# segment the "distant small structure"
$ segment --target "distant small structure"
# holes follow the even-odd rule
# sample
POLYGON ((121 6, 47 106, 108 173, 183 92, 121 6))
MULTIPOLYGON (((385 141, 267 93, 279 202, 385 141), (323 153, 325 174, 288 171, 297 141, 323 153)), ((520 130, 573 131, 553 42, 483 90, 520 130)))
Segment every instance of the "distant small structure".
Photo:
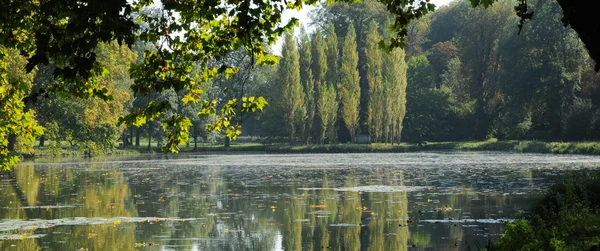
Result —
POLYGON ((360 134, 362 135, 357 135, 355 144, 356 143, 359 144, 371 144, 370 135, 364 134, 360 134))

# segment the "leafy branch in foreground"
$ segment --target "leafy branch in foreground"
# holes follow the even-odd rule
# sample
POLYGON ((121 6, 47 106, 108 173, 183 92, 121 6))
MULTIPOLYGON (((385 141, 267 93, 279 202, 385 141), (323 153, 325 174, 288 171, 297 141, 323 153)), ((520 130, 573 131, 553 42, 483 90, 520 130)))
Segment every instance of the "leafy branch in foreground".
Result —
MULTIPOLYGON (((293 17, 289 22, 283 23, 282 16, 285 9, 299 9, 304 5, 316 4, 317 0, 230 0, 219 2, 201 2, 196 0, 164 1, 140 0, 136 1, 118 0, 107 2, 103 0, 36 0, 32 1, 3 1, 0 6, 5 11, 0 16, 0 46, 9 49, 15 49, 28 60, 22 68, 31 73, 39 65, 56 64, 54 73, 58 80, 54 84, 35 91, 17 81, 13 81, 4 74, 0 76, 0 83, 4 91, 0 103, 4 110, 0 115, 0 168, 9 168, 17 162, 10 156, 15 136, 20 135, 30 138, 36 136, 34 126, 24 127, 20 125, 33 125, 33 116, 24 116, 26 103, 35 101, 38 96, 50 93, 56 93, 64 96, 84 98, 97 97, 107 101, 112 99, 109 92, 97 79, 105 74, 105 67, 99 62, 95 51, 99 44, 113 41, 132 46, 136 40, 153 45, 150 49, 144 50, 143 63, 132 66, 130 72, 135 84, 130 86, 134 97, 150 95, 168 90, 180 91, 187 90, 188 94, 180 101, 184 103, 199 102, 203 89, 200 83, 210 80, 219 74, 234 74, 236 67, 228 65, 211 65, 230 51, 244 49, 254 56, 258 64, 270 64, 276 61, 265 49, 264 43, 273 44, 280 35, 299 23, 293 17), (201 77, 191 76, 195 64, 199 64, 202 69, 201 77)), ((395 16, 392 27, 397 34, 389 40, 389 47, 403 47, 409 23, 434 10, 435 6, 427 0, 379 0, 395 16)), ((162 119, 172 133, 167 133, 168 141, 166 150, 177 151, 176 142, 185 142, 187 132, 185 120, 180 116, 163 117, 165 109, 174 105, 163 102, 149 103, 145 106, 120 120, 128 124, 141 125, 150 120, 162 119)), ((518 1, 517 14, 524 19, 532 17, 526 9, 526 1, 518 1)), ((489 6, 497 0, 472 0, 473 5, 489 6)), ((329 4, 337 2, 356 2, 352 0, 329 0, 329 4)), ((567 4, 559 0, 564 10, 567 4)))
MULTIPOLYGON (((214 123, 207 125, 206 129, 209 131, 225 131, 227 137, 234 140, 242 133, 240 124, 238 123, 232 124, 233 119, 237 116, 236 112, 238 109, 238 98, 233 98, 226 103, 220 110, 220 114, 217 114, 217 100, 204 101, 199 115, 205 116, 216 115, 217 119, 214 123)), ((253 96, 248 97, 244 96, 241 103, 240 116, 245 113, 254 112, 258 110, 263 111, 264 107, 269 103, 262 96, 257 98, 253 96)))

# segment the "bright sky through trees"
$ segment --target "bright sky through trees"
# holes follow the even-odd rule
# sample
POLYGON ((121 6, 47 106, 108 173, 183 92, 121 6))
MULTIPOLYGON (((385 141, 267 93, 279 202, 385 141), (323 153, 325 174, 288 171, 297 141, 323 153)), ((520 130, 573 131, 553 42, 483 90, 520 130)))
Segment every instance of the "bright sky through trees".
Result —
MULTIPOLYGON (((285 10, 283 14, 283 19, 284 23, 288 21, 294 17, 299 19, 300 25, 305 26, 308 33, 312 33, 313 29, 309 25, 310 21, 308 15, 318 7, 312 6, 304 6, 300 11, 292 10, 285 10)), ((281 54, 281 47, 283 42, 283 38, 279 38, 273 48, 273 53, 280 56, 281 54)), ((432 0, 430 1, 438 7, 444 5, 446 5, 453 0, 432 0)), ((295 31, 297 32, 300 30, 298 29, 295 31)))

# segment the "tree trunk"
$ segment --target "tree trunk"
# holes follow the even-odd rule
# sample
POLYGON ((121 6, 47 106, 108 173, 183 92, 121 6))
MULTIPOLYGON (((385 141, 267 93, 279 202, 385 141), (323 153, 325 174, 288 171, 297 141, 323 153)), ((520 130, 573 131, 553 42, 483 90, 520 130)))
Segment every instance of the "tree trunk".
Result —
POLYGON ((16 135, 14 134, 9 134, 8 137, 8 146, 7 144, 8 150, 9 152, 13 152, 14 151, 14 147, 16 142, 16 135))
POLYGON ((129 144, 128 138, 126 132, 123 132, 121 137, 122 141, 122 145, 124 148, 128 146, 129 144))
POLYGON ((394 124, 396 123, 392 123, 392 125, 390 127, 391 133, 390 131, 391 139, 391 145, 394 146, 395 137, 394 132, 395 126, 394 124))
POLYGON ((477 79, 478 86, 477 97, 477 105, 475 113, 476 117, 477 117, 475 137, 478 140, 486 140, 487 136, 487 132, 489 124, 489 117, 486 111, 487 101, 485 95, 484 87, 485 77, 485 71, 481 72, 477 79))
POLYGON ((134 140, 133 134, 133 130, 135 130, 131 127, 130 129, 129 127, 129 140, 130 146, 133 146, 133 138, 134 140))
POLYGON ((193 139, 194 137, 194 151, 198 150, 197 149, 197 136, 195 133, 193 139))
POLYGON ((140 128, 137 128, 136 126, 135 132, 136 130, 135 135, 135 146, 138 147, 140 146, 140 128))
POLYGON ((39 147, 44 147, 45 143, 45 136, 41 136, 40 138, 39 147))
POLYGON ((148 148, 150 151, 151 147, 151 132, 152 132, 150 124, 148 124, 148 148))
POLYGON ((156 137, 156 139, 155 139, 157 143, 157 148, 158 146, 159 150, 162 148, 161 139, 162 138, 156 137))
POLYGON ((225 136, 224 147, 225 147, 229 148, 230 146, 230 140, 228 136, 225 136))
POLYGON ((190 140, 191 140, 189 136, 190 136, 191 132, 190 131, 192 130, 188 130, 188 139, 186 144, 186 148, 189 150, 191 144, 190 140))
POLYGON ((402 141, 401 137, 402 135, 402 124, 400 120, 398 120, 396 130, 397 130, 396 134, 397 132, 397 142, 399 145, 402 141))
POLYGON ((477 140, 485 140, 487 137, 487 133, 488 125, 489 123, 487 114, 485 110, 484 105, 481 104, 477 106, 476 111, 477 120, 476 137, 477 140))

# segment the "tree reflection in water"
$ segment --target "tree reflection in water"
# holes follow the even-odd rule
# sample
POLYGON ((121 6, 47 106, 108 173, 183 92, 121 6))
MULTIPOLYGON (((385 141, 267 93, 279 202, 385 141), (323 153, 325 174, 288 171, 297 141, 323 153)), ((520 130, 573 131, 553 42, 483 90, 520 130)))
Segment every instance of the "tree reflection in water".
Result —
POLYGON ((480 224, 475 227, 464 227, 460 224, 442 224, 418 223, 419 220, 474 219, 501 217, 511 215, 526 207, 533 194, 512 193, 516 187, 538 192, 551 183, 548 179, 557 175, 541 169, 533 171, 472 168, 453 173, 444 172, 444 164, 431 169, 390 165, 360 167, 334 166, 313 167, 310 163, 288 168, 279 164, 264 165, 247 165, 243 163, 222 165, 218 162, 170 161, 134 161, 130 162, 87 162, 63 164, 21 164, 11 172, 1 173, 0 193, 0 250, 73 250, 83 248, 91 250, 136 250, 141 246, 157 250, 163 247, 179 250, 408 250, 413 247, 452 250, 464 249, 468 240, 498 238, 502 230, 501 224, 480 224), (406 186, 427 187, 431 189, 411 191, 400 190, 406 186), (379 186, 385 190, 359 190, 369 186, 379 186), (52 221, 52 225, 44 224, 42 220, 59 220, 63 222, 52 221), (407 224, 409 219, 416 223, 407 224))

